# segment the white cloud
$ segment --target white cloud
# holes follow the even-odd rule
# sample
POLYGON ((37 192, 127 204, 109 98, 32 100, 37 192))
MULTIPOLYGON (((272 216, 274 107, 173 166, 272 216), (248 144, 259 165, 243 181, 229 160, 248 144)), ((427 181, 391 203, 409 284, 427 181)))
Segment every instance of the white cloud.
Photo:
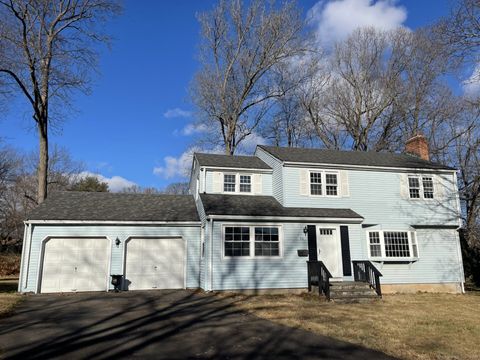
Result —
POLYGON ((257 145, 265 145, 267 144, 267 140, 260 135, 254 132, 253 133, 246 137, 240 144, 236 153, 238 154, 242 154, 251 155, 253 154, 257 145))
POLYGON ((464 94, 468 97, 476 97, 480 95, 480 64, 477 64, 474 69, 470 77, 462 83, 463 87, 464 94))
MULTIPOLYGON (((153 173, 166 179, 177 178, 189 178, 193 156, 194 152, 200 152, 216 154, 223 154, 224 150, 220 145, 212 149, 204 149, 197 146, 193 146, 188 149, 179 156, 179 157, 169 156, 164 157, 164 165, 162 166, 154 167, 153 173)), ((241 142, 237 150, 236 154, 241 155, 241 154, 252 155, 257 145, 267 144, 267 140, 258 134, 256 133, 252 133, 241 142)))
POLYGON ((332 0, 328 1, 319 1, 309 10, 307 16, 312 26, 316 28, 316 35, 320 43, 327 46, 335 41, 345 39, 351 32, 360 27, 369 26, 382 30, 389 30, 401 27, 407 17, 407 10, 402 6, 398 5, 396 1, 392 0, 332 0))
POLYGON ((192 113, 191 111, 186 110, 179 108, 174 108, 166 111, 163 115, 166 118, 187 118, 191 117, 192 113))
POLYGON ((110 191, 113 192, 118 192, 124 189, 132 186, 137 185, 136 183, 119 176, 106 177, 100 174, 87 171, 84 171, 78 174, 78 178, 83 178, 91 176, 97 178, 99 181, 107 183, 110 191))
POLYGON ((202 149, 197 146, 193 146, 182 153, 179 157, 167 156, 164 159, 164 166, 154 167, 153 173, 167 179, 178 177, 183 178, 188 178, 190 174, 190 170, 192 165, 193 154, 196 152, 213 153, 223 153, 223 150, 219 147, 212 150, 208 150, 202 149))
POLYGON ((187 124, 182 130, 182 134, 186 136, 190 136, 196 134, 206 132, 208 129, 206 125, 204 124, 196 124, 190 123, 192 124, 187 124))

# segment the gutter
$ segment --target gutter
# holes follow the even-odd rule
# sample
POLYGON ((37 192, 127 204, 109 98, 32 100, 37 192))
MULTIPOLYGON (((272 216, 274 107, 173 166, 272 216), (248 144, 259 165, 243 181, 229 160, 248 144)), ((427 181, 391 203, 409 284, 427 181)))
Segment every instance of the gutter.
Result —
POLYGON ((27 220, 24 224, 34 224, 38 225, 47 224, 90 224, 123 225, 167 225, 190 226, 201 226, 201 221, 115 221, 93 220, 27 220))
POLYGON ((275 216, 260 216, 226 215, 208 215, 207 217, 211 219, 240 220, 257 220, 268 221, 275 220, 279 221, 304 222, 312 222, 310 221, 319 222, 339 222, 358 223, 362 223, 364 220, 364 218, 346 218, 324 217, 297 217, 275 216))

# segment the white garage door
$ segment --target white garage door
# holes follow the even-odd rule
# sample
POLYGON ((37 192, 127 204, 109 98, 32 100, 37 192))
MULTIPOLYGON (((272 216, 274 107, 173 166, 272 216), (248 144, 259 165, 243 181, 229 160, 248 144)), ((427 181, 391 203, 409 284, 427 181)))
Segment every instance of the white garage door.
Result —
POLYGON ((185 259, 185 247, 184 240, 180 238, 152 238, 148 239, 138 238, 134 238, 127 242, 126 253, 126 267, 125 276, 129 290, 154 289, 179 289, 185 287, 184 281, 185 277, 184 271, 185 259))
POLYGON ((89 291, 104 291, 107 289, 108 277, 108 260, 110 253, 109 241, 104 238, 55 238, 47 241, 45 245, 42 277, 41 282, 41 292, 45 293, 54 292, 89 291))

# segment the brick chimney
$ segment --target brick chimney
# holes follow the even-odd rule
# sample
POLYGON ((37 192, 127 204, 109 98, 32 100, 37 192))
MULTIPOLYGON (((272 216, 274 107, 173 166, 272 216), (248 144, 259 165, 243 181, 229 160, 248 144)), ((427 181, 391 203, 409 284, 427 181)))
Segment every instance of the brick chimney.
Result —
POLYGON ((429 160, 429 146, 428 141, 422 134, 418 134, 406 141, 405 146, 405 151, 406 153, 420 158, 424 160, 429 160))

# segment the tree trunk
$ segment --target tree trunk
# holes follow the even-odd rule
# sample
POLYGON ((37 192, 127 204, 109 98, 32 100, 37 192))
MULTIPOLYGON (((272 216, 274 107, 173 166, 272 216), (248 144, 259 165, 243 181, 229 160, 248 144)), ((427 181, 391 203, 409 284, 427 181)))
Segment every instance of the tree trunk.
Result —
POLYGON ((47 189, 48 163, 49 159, 48 150, 48 143, 47 126, 41 122, 38 122, 39 142, 39 152, 38 175, 38 187, 37 200, 38 204, 42 203, 46 199, 47 195, 47 189))

